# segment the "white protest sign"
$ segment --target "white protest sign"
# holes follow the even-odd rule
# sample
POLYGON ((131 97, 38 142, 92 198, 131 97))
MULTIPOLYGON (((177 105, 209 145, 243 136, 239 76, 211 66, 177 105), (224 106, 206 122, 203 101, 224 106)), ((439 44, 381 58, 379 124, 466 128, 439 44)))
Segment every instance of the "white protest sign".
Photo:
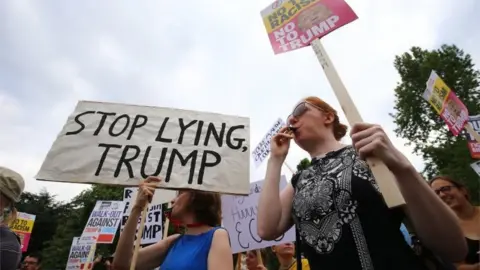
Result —
POLYGON ((269 155, 270 151, 270 145, 272 137, 276 135, 282 127, 286 126, 284 121, 280 118, 273 124, 273 125, 269 130, 267 133, 259 143, 251 154, 257 168, 258 168, 268 155, 269 155))
MULTIPOLYGON (((175 196, 176 192, 168 190, 156 190, 156 191, 151 203, 147 207, 147 214, 141 241, 141 245, 150 244, 155 243, 162 239, 163 233, 162 208, 162 204, 172 200, 175 196), (168 197, 163 197, 163 199, 160 199, 163 193, 168 197)), ((124 225, 125 225, 134 205, 138 190, 138 188, 124 188, 124 194, 123 201, 125 204, 125 208, 122 219, 121 228, 122 233, 124 225)), ((137 227, 137 231, 141 220, 139 218, 137 227)))
POLYGON ((121 222, 122 216, 124 209, 124 203, 121 201, 97 201, 95 206, 91 213, 83 232, 79 240, 81 243, 85 243, 89 241, 93 241, 97 243, 103 243, 108 244, 113 243, 114 238, 121 222))
MULTIPOLYGON (((283 235, 274 241, 264 241, 258 236, 257 229, 257 214, 258 202, 263 183, 263 180, 255 182, 250 185, 250 196, 240 196, 222 195, 222 202, 223 224, 229 233, 233 253, 236 253, 268 247, 282 243, 295 241, 295 232, 293 227, 283 235)), ((280 187, 281 190, 287 186, 287 181, 285 176, 281 176, 280 187)))
POLYGON ((477 161, 473 163, 472 162, 471 166, 480 177, 480 161, 477 161))
MULTIPOLYGON (((83 244, 79 242, 80 237, 74 237, 72 243, 68 259, 66 268, 67 270, 80 269, 84 269, 84 265, 92 263, 94 256, 91 257, 91 261, 87 261, 90 254, 90 250, 96 248, 95 242, 87 242, 83 243, 83 244)), ((91 270, 91 267, 87 268, 91 270)))
POLYGON ((167 108, 96 102, 80 101, 50 149, 36 177, 37 180, 83 183, 95 183, 126 186, 137 186, 140 180, 152 175, 163 177, 160 187, 175 189, 193 189, 231 194, 248 194, 249 186, 249 118, 211 113, 167 108))

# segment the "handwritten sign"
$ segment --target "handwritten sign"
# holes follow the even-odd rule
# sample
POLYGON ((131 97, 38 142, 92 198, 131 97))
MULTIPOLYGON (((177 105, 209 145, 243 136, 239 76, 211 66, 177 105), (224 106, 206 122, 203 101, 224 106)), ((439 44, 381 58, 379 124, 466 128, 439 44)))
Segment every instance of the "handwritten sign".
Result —
POLYGON ((255 167, 256 165, 257 169, 269 154, 270 152, 270 145, 272 137, 276 135, 282 127, 286 126, 285 122, 280 118, 273 124, 273 125, 257 146, 252 153, 252 157, 255 163, 255 167))
MULTIPOLYGON (((148 209, 141 241, 141 245, 152 244, 157 242, 162 239, 163 234, 162 233, 163 224, 162 217, 162 204, 170 201, 176 196, 176 192, 168 190, 156 190, 154 197, 149 205, 148 203, 147 209, 148 209)), ((124 194, 123 201, 125 204, 125 208, 123 214, 121 226, 121 232, 122 232, 130 214, 138 192, 138 188, 124 188, 124 194)), ((137 228, 137 232, 140 224, 140 218, 139 217, 137 228)), ((136 232, 135 235, 136 238, 136 232)))
MULTIPOLYGON (((480 142, 477 142, 473 136, 468 132, 466 132, 468 147, 472 158, 475 159, 480 159, 480 142)), ((476 131, 479 135, 480 133, 480 115, 475 115, 477 116, 470 116, 469 118, 469 122, 472 126, 474 131, 476 131)))
POLYGON ((88 262, 90 251, 92 249, 96 249, 95 242, 89 242, 89 241, 82 243, 79 241, 81 237, 74 237, 69 254, 66 269, 69 270, 80 269, 84 269, 84 265, 88 263, 88 269, 91 269, 93 265, 92 264, 94 257, 92 256, 88 262))
POLYGON ((436 73, 432 70, 431 74, 427 82, 427 87, 423 95, 424 99, 426 99, 445 122, 455 137, 459 135, 467 123, 469 114, 467 108, 455 94, 436 73))
POLYGON ((121 221, 123 212, 125 207, 123 201, 97 201, 93 211, 92 211, 85 227, 79 241, 83 243, 90 242, 102 243, 109 244, 113 243, 113 241, 121 221))
POLYGON ((18 235, 20 239, 22 252, 27 252, 29 242, 33 228, 34 223, 36 216, 31 214, 20 212, 19 212, 16 219, 14 221, 9 228, 13 231, 18 235))
MULTIPOLYGON (((229 231, 233 254, 276 245, 287 242, 295 241, 295 232, 293 227, 283 235, 274 241, 264 241, 258 236, 257 229, 257 216, 258 202, 263 184, 263 180, 255 182, 250 185, 250 196, 236 196, 226 195, 222 196, 222 205, 223 221, 224 227, 229 231)), ((280 189, 286 188, 287 184, 285 176, 281 176, 280 189)))
POLYGON ((313 40, 323 37, 341 27, 357 19, 358 17, 346 2, 342 0, 278 0, 273 3, 260 12, 270 40, 270 42, 275 54, 282 53, 302 48, 310 45, 313 40))
POLYGON ((137 186, 140 180, 152 175, 163 177, 162 188, 181 189, 186 188, 232 194, 248 194, 249 176, 249 118, 177 109, 94 102, 80 101, 55 141, 36 177, 38 180, 83 183, 95 183, 126 186, 137 186))

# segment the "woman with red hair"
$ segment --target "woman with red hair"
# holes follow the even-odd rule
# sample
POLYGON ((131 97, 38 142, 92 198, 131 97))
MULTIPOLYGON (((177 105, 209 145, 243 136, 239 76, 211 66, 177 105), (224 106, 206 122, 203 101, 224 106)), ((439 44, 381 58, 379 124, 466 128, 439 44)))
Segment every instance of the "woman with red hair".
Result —
POLYGON ((265 240, 272 240, 282 235, 295 223, 301 242, 300 247, 312 269, 385 270, 407 270, 427 269, 405 241, 399 228, 403 219, 407 214, 423 244, 445 260, 453 262, 463 260, 467 250, 461 229, 452 211, 446 207, 404 155, 394 147, 381 127, 377 125, 362 123, 354 124, 351 133, 352 145, 344 145, 339 141, 347 134, 347 127, 339 122, 337 112, 327 103, 316 97, 308 97, 297 103, 287 121, 289 126, 282 129, 271 141, 271 151, 258 208, 258 235, 265 240), (404 208, 389 209, 379 191, 375 180, 365 161, 365 157, 374 157, 384 162, 388 169, 392 172, 407 203, 404 208), (293 138, 296 144, 309 153, 312 159, 311 166, 296 173, 291 182, 280 194, 279 185, 281 169, 289 150, 290 142, 293 138))

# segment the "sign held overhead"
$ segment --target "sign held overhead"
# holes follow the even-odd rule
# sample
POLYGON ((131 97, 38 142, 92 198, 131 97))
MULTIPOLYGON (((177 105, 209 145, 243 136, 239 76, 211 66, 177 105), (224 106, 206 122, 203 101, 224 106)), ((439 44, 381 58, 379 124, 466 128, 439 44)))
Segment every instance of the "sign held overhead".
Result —
POLYGON ((125 186, 137 186, 140 180, 152 175, 163 179, 159 186, 163 188, 178 189, 185 188, 233 194, 248 194, 249 186, 249 118, 203 112, 166 108, 95 102, 80 101, 55 141, 36 177, 39 180, 65 182, 107 184, 125 186))

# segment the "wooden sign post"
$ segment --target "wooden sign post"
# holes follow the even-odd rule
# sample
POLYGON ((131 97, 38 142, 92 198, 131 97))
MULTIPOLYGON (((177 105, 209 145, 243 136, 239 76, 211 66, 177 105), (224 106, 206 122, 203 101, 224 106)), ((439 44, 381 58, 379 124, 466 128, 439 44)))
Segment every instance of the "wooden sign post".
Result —
POLYGON ((84 265, 82 270, 86 270, 90 269, 89 266, 91 261, 92 267, 93 270, 93 265, 94 257, 96 249, 96 244, 95 244, 91 246, 87 259, 84 265))
MULTIPOLYGON (((143 231, 144 231, 146 216, 148 209, 148 204, 146 204, 143 209, 141 215, 141 220, 140 225, 137 231, 136 239, 134 249, 134 251, 130 267, 130 270, 135 270, 138 256, 138 253, 140 248, 143 231)), ((140 192, 138 192, 137 196, 139 196, 140 192)))
MULTIPOLYGON (((361 123, 363 121, 354 103, 346 89, 324 48, 319 38, 313 41, 311 45, 324 71, 333 90, 350 125, 352 126, 356 123, 361 123)), ((405 201, 399 189, 395 178, 393 175, 383 162, 375 158, 368 158, 367 163, 372 171, 373 174, 386 203, 389 208, 405 205, 405 201)))

